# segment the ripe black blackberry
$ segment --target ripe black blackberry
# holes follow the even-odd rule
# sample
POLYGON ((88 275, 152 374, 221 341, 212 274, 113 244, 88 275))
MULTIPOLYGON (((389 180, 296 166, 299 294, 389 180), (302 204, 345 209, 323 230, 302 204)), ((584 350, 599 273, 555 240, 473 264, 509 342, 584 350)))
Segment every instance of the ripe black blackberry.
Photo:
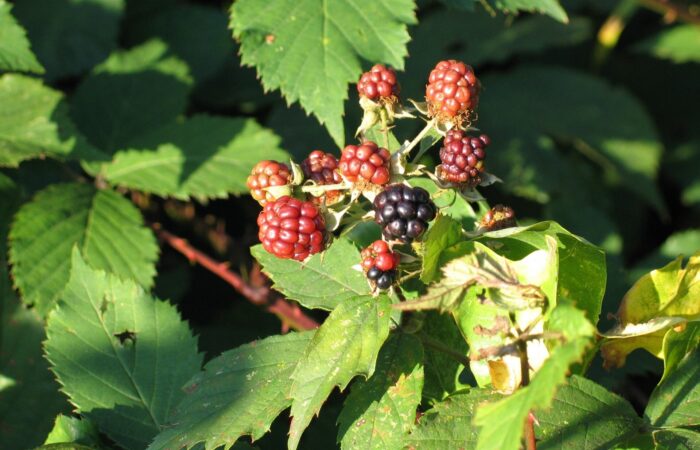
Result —
POLYGON ((481 183, 481 174, 484 170, 485 149, 490 143, 490 138, 486 135, 481 135, 477 137, 472 137, 465 135, 460 129, 454 129, 449 131, 443 142, 443 146, 439 153, 442 164, 437 167, 437 173, 438 177, 441 181, 446 182, 474 187, 481 183))
POLYGON ((418 187, 412 187, 400 184, 387 186, 384 191, 377 195, 374 200, 375 220, 382 228, 383 235, 388 239, 397 239, 403 242, 410 243, 427 229, 427 223, 435 218, 437 210, 427 191, 418 187))

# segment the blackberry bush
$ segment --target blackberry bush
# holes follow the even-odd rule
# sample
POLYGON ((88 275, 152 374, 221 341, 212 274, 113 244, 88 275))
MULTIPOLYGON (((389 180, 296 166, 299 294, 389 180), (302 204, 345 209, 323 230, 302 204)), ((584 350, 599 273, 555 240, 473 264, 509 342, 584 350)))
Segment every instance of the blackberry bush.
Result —
POLYGON ((537 12, 568 21, 557 0, 490 2, 497 9, 528 14, 495 19, 444 5, 469 2, 234 0, 229 12, 234 44, 220 2, 169 1, 167 9, 136 1, 0 1, 0 449, 188 450, 193 449, 439 449, 512 450, 637 448, 642 449, 698 448, 700 265, 698 218, 696 101, 697 15, 685 1, 624 2, 624 8, 577 8, 568 25, 554 26, 537 12), (633 49, 642 69, 606 61, 627 53, 613 47, 618 41, 633 49), (350 81, 356 80, 362 119, 345 109, 350 81), (637 20, 638 10, 650 7, 663 12, 665 21, 637 20), (438 61, 441 54, 469 55, 479 76, 465 61, 438 61), (591 239, 580 238, 553 220, 559 217, 591 239), (494 198, 518 206, 519 226, 512 208, 491 203, 494 198), (683 227, 659 248, 660 235, 683 227), (310 118, 285 108, 296 102, 310 118), (678 247, 689 256, 672 259, 678 247), (256 74, 266 89, 254 88, 256 74))

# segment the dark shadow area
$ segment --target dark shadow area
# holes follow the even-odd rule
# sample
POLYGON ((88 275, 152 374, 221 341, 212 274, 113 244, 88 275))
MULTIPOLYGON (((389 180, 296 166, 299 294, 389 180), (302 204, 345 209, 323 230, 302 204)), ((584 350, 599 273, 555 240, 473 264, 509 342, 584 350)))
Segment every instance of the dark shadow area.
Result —
MULTIPOLYGON (((93 145, 110 155, 119 149, 126 149, 134 140, 175 120, 186 108, 189 86, 183 81, 173 76, 154 70, 145 70, 140 72, 115 74, 102 72, 91 76, 81 83, 73 96, 71 114, 77 126, 93 145)), ((164 136, 159 136, 158 143, 162 143, 164 136)))
POLYGON ((78 2, 67 0, 23 0, 14 2, 13 14, 26 29, 32 45, 32 49, 46 70, 45 78, 51 82, 83 73, 107 57, 110 52, 116 48, 121 13, 118 8, 110 8, 95 2, 78 2))

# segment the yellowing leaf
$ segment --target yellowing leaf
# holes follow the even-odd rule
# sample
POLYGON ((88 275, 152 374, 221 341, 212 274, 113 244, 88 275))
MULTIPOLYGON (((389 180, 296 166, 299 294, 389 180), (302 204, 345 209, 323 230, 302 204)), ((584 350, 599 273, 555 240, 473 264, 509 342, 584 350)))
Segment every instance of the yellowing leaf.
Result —
POLYGON ((601 347, 605 367, 619 367, 623 365, 628 354, 638 348, 643 348, 660 358, 664 358, 663 343, 665 336, 673 328, 690 321, 700 320, 700 252, 692 255, 684 268, 682 256, 662 268, 654 270, 640 278, 625 295, 617 315, 619 322, 617 326, 603 335, 607 340, 601 347))

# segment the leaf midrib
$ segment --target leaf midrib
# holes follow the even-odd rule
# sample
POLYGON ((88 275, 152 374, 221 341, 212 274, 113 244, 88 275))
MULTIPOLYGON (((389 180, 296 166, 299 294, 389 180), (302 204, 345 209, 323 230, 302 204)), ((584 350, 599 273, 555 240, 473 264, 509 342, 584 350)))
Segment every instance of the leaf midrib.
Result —
MULTIPOLYGON (((83 285, 89 297, 89 302, 99 321, 100 327, 104 333, 108 342, 109 342, 115 357, 119 362, 122 368, 126 374, 138 396, 144 408, 148 413, 151 419, 158 430, 161 430, 161 425, 151 408, 151 406, 146 401, 138 385, 134 379, 132 374, 128 369, 124 362, 120 357, 113 340, 95 303, 88 286, 83 281, 83 285)), ((155 312, 157 316, 157 310, 155 312)))

